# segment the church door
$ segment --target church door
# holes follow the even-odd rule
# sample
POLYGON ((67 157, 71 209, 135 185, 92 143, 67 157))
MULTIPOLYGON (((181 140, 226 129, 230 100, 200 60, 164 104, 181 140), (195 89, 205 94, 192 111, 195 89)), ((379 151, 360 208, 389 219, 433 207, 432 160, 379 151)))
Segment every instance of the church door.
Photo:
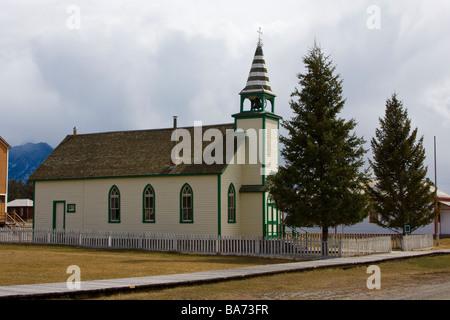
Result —
POLYGON ((278 218, 278 211, 275 207, 273 203, 268 203, 267 206, 267 225, 266 236, 269 238, 275 238, 279 236, 279 224, 280 222, 278 218))
POLYGON ((66 229, 65 228, 65 201, 54 201, 53 204, 53 229, 62 230, 66 229))

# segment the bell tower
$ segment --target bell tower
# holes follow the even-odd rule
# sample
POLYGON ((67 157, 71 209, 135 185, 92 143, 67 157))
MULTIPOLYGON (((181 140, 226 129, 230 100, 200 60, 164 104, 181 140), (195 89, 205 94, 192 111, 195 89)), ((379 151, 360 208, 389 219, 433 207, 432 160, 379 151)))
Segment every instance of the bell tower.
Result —
POLYGON ((259 37, 256 49, 246 85, 240 93, 240 112, 232 116, 235 118, 235 129, 244 132, 246 137, 245 151, 248 163, 246 184, 264 186, 266 182, 266 176, 274 173, 278 171, 279 123, 281 117, 275 114, 275 96, 270 84, 267 70, 262 47, 261 32, 259 28, 259 37), (257 158, 257 163, 251 160, 257 158), (254 140, 257 139, 256 146, 254 140))
POLYGON ((281 213, 276 209, 271 201, 266 184, 267 176, 275 174, 278 170, 279 156, 279 122, 281 117, 275 114, 275 96, 270 84, 262 47, 261 30, 258 30, 259 38, 246 85, 240 93, 240 112, 233 115, 235 122, 235 132, 245 143, 240 144, 239 151, 246 163, 241 163, 241 185, 239 193, 242 203, 251 204, 241 210, 242 216, 242 234, 251 234, 251 226, 261 226, 261 234, 265 237, 278 237, 281 233, 281 213))
POLYGON ((245 88, 240 93, 241 99, 240 108, 240 112, 257 112, 268 111, 274 114, 274 104, 276 95, 272 91, 270 84, 262 47, 261 35, 262 33, 259 28, 259 37, 251 68, 245 88), (251 103, 245 108, 247 100, 251 103))

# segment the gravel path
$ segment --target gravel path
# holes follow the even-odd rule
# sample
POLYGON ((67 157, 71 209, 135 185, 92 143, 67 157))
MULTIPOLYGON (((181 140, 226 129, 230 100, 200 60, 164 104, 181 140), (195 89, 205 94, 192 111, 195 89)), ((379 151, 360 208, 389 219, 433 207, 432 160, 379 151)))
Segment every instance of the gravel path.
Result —
POLYGON ((354 292, 356 291, 345 291, 345 289, 340 291, 335 290, 331 291, 324 290, 316 291, 305 291, 289 293, 266 294, 257 298, 268 299, 293 300, 450 300, 450 278, 444 278, 446 279, 435 280, 431 280, 417 284, 408 284, 397 286, 387 289, 369 290, 354 292))

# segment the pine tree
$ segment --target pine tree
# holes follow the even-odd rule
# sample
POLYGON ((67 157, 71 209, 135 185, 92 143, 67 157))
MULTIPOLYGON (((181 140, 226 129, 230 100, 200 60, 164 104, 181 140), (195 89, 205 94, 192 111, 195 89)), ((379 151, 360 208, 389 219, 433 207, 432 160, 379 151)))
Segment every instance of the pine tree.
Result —
POLYGON ((383 227, 399 232, 403 230, 404 224, 409 223, 412 231, 431 222, 435 215, 433 204, 434 195, 430 190, 430 183, 426 181, 427 169, 424 165, 425 153, 422 136, 416 143, 418 130, 416 127, 411 133, 411 122, 402 102, 398 100, 397 94, 393 94, 391 98, 387 100, 384 119, 379 118, 380 128, 376 129, 376 135, 371 142, 373 153, 373 160, 369 161, 376 178, 373 185, 368 187, 373 203, 373 209, 379 216, 377 224, 383 227))
POLYGON ((328 241, 328 228, 339 224, 350 225, 360 222, 368 215, 368 199, 364 189, 367 173, 361 170, 364 163, 363 157, 366 152, 363 147, 364 140, 351 132, 356 126, 355 120, 346 121, 338 117, 345 104, 345 100, 342 95, 342 81, 339 75, 334 74, 336 68, 315 42, 313 47, 303 59, 306 66, 306 72, 298 75, 301 92, 296 88, 291 97, 290 106, 294 113, 291 120, 283 121, 282 126, 287 130, 289 135, 280 137, 283 147, 281 152, 286 164, 280 167, 278 173, 271 177, 269 186, 272 197, 279 209, 287 213, 286 225, 296 227, 305 227, 318 226, 322 228, 322 241, 328 241))
POLYGON ((12 201, 16 199, 20 199, 23 186, 23 184, 22 180, 17 181, 12 179, 10 179, 8 183, 9 183, 8 188, 8 201, 12 201))

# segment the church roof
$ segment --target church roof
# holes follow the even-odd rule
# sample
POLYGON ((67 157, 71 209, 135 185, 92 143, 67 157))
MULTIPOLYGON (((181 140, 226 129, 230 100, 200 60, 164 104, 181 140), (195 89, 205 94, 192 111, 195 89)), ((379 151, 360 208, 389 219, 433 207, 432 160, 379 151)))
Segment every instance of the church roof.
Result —
MULTIPOLYGON (((165 175, 214 174, 224 171, 226 165, 225 160, 221 163, 205 164, 194 164, 193 159, 189 165, 183 163, 171 168, 171 152, 175 144, 180 142, 170 141, 174 128, 163 129, 109 132, 101 133, 68 135, 28 179, 33 180, 56 180, 73 179, 144 176, 165 175)), ((223 144, 227 143, 225 136, 227 129, 234 129, 234 123, 202 127, 203 132, 208 129, 213 128, 218 129, 223 135, 223 144)), ((194 138, 194 127, 180 128, 188 130, 192 139, 194 138)), ((194 142, 191 141, 191 157, 194 158, 194 142)), ((203 149, 213 142, 202 142, 203 149)))
POLYGON ((246 85, 246 87, 242 90, 240 94, 255 93, 267 93, 276 96, 272 91, 265 62, 261 42, 259 42, 257 46, 251 68, 246 85))

